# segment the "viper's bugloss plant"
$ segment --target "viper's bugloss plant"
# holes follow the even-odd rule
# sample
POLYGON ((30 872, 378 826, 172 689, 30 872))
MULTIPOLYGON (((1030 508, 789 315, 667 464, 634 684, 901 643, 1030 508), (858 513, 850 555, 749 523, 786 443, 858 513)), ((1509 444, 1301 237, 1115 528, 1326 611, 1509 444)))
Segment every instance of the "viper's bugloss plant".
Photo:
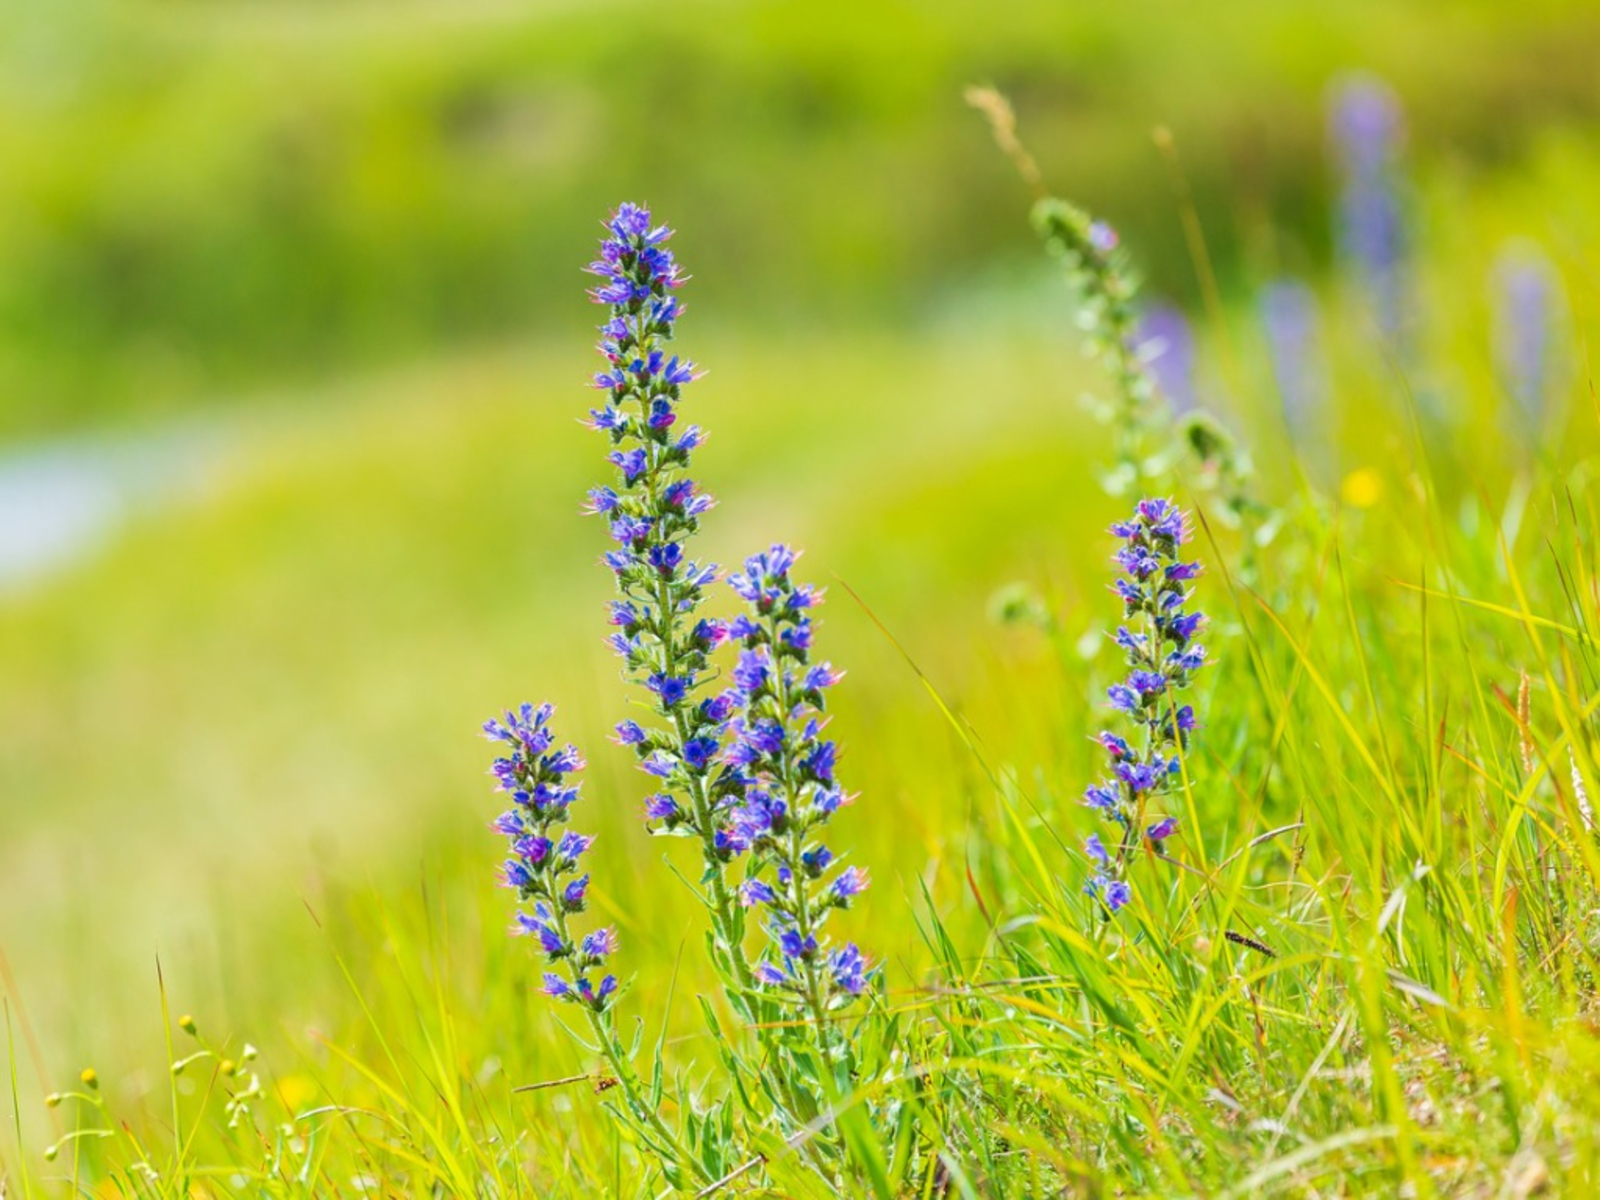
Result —
POLYGON ((1155 811, 1182 774, 1183 762, 1196 721, 1193 706, 1178 702, 1178 696, 1205 661, 1205 648, 1196 640, 1206 620, 1203 614, 1187 607, 1200 564, 1181 560, 1180 549, 1191 534, 1183 512, 1168 499, 1142 499, 1130 519, 1112 525, 1111 532, 1123 542, 1114 557, 1122 574, 1112 587, 1123 603, 1125 620, 1114 636, 1126 656, 1128 675, 1107 690, 1111 708, 1126 719, 1127 733, 1107 729, 1096 736, 1110 759, 1111 776, 1087 789, 1084 802, 1116 826, 1116 842, 1108 847, 1098 834, 1091 834, 1084 848, 1097 867, 1086 888, 1108 916, 1131 902, 1128 869, 1145 843, 1159 854, 1178 827, 1175 817, 1155 811))
POLYGON ((1251 545, 1269 543, 1278 528, 1282 515, 1255 498, 1250 481, 1254 471, 1247 451, 1216 416, 1196 405, 1191 382, 1189 329, 1176 309, 1141 317, 1137 280, 1117 232, 1108 222, 1046 191, 1038 165, 1017 136, 1015 113, 1006 97, 992 88, 969 88, 966 100, 984 115, 1001 150, 1010 157, 1036 196, 1031 218, 1050 255, 1062 264, 1074 298, 1086 354, 1098 361, 1111 380, 1109 400, 1091 405, 1102 421, 1113 426, 1115 465, 1101 476, 1102 487, 1111 495, 1147 494, 1167 488, 1181 467, 1190 466, 1190 485, 1219 496, 1218 515, 1229 526, 1248 525, 1250 537, 1240 571, 1247 580, 1254 575, 1251 545), (1175 356, 1161 364, 1162 349, 1175 356))
POLYGON ((558 745, 550 724, 554 706, 525 704, 483 724, 484 736, 503 748, 490 769, 499 792, 509 797, 511 804, 490 826, 508 839, 510 853, 499 869, 498 882, 516 892, 520 906, 510 932, 535 939, 550 968, 544 972, 542 992, 552 999, 577 1005, 586 1016, 595 1040, 593 1048, 604 1056, 627 1105, 617 1112, 657 1154, 672 1177, 682 1179, 682 1163, 701 1179, 708 1178, 653 1106, 617 1033, 612 1006, 620 990, 616 977, 608 972, 596 980, 595 975, 619 947, 614 927, 604 926, 579 935, 571 921, 586 910, 590 875, 580 872, 580 861, 595 838, 567 828, 571 807, 579 798, 579 786, 569 779, 586 765, 575 745, 558 745))
POLYGON ((585 765, 575 745, 557 747, 550 723, 554 706, 525 704, 483 724, 484 736, 507 748, 491 767, 499 791, 509 796, 512 803, 491 825, 508 839, 510 853, 497 873, 500 884, 516 891, 522 904, 532 903, 532 911, 518 910, 512 932, 534 937, 551 966, 563 968, 544 973, 544 991, 552 998, 580 1003, 598 1011, 605 1011, 619 984, 609 972, 596 982, 590 976, 618 949, 615 930, 606 926, 579 939, 570 931, 569 920, 586 909, 590 875, 579 874, 580 860, 595 838, 567 828, 570 806, 578 800, 579 788, 567 779, 585 765))
POLYGON ((710 674, 710 654, 728 637, 725 623, 699 615, 709 586, 718 576, 717 566, 690 559, 689 544, 712 500, 687 475, 692 453, 704 439, 699 427, 679 422, 683 389, 697 377, 693 364, 668 351, 682 307, 674 292, 684 278, 667 244, 672 231, 653 222, 647 209, 625 202, 610 218, 599 258, 588 268, 604 281, 590 295, 609 310, 598 347, 608 366, 592 382, 606 397, 587 422, 608 437, 616 484, 592 489, 588 509, 606 520, 615 546, 603 559, 615 576, 621 597, 610 605, 611 645, 624 662, 627 676, 647 693, 656 719, 649 727, 630 719, 616 726, 616 741, 633 749, 656 788, 644 803, 644 816, 654 832, 696 838, 701 846, 714 926, 741 988, 754 982, 742 948, 743 925, 723 871, 728 854, 718 841, 740 782, 717 763, 722 735, 732 707, 728 695, 702 696, 710 674))
POLYGON ((858 866, 846 866, 820 838, 825 826, 849 799, 836 778, 837 746, 825 737, 825 695, 843 676, 827 662, 812 663, 813 623, 809 613, 823 600, 821 591, 790 578, 797 554, 782 544, 749 558, 729 582, 748 608, 730 624, 730 634, 742 647, 733 677, 731 738, 722 760, 742 781, 742 792, 727 829, 718 835, 729 852, 749 855, 749 869, 739 895, 745 906, 760 906, 777 954, 755 966, 756 980, 818 1020, 866 991, 868 964, 854 943, 831 949, 824 927, 831 912, 845 907, 868 886, 868 873, 858 866))
POLYGON ((816 1071, 796 1066, 809 1047, 789 1032, 782 1010, 798 1002, 815 1021, 815 1039, 833 1038, 824 1016, 867 987, 867 963, 854 946, 830 949, 822 928, 828 914, 866 886, 866 873, 849 867, 826 878, 832 856, 811 834, 845 799, 832 780, 834 745, 820 736, 822 691, 837 679, 828 666, 811 666, 809 606, 818 594, 787 579, 792 553, 775 549, 729 581, 752 609, 730 625, 701 612, 718 567, 690 558, 690 543, 712 501, 687 476, 691 455, 704 439, 698 427, 683 428, 678 417, 685 389, 698 375, 693 365, 668 351, 682 308, 674 293, 684 277, 666 244, 671 235, 641 207, 624 203, 610 218, 599 259, 589 268, 604 281, 590 295, 609 309, 598 346, 608 365, 592 382, 606 397, 587 422, 608 437, 617 480, 590 493, 589 509, 607 520, 615 547, 604 556, 622 596, 611 603, 612 647, 625 663, 625 675, 645 692, 654 720, 618 723, 614 740, 631 749, 654 785, 643 810, 650 831, 697 840, 703 861, 702 895, 712 916, 711 956, 735 1013, 751 1028, 777 1069, 763 1076, 771 1111, 748 1109, 758 1120, 774 1114, 787 1136, 804 1136, 808 1161, 833 1180, 841 1146, 822 1127, 802 1129, 834 1087, 809 1092, 801 1077, 817 1082, 816 1071), (781 953, 757 969, 745 951, 745 906, 761 903, 781 953), (732 634, 742 646, 729 686, 712 692, 713 654, 732 634), (749 853, 742 893, 731 883, 737 860, 749 853))
POLYGON ((1072 203, 1049 196, 1035 204, 1032 218, 1050 253, 1060 261, 1076 298, 1078 324, 1084 336, 1086 352, 1100 362, 1110 377, 1112 400, 1100 413, 1114 428, 1116 465, 1104 481, 1109 492, 1121 494, 1134 488, 1152 473, 1153 433, 1161 422, 1154 379, 1139 352, 1139 314, 1136 304, 1137 288, 1115 229, 1072 203))

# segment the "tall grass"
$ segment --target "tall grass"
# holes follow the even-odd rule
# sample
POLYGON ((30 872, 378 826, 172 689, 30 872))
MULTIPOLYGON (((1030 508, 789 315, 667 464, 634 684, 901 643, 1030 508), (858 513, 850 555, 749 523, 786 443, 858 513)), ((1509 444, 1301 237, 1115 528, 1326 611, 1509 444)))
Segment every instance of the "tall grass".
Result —
MULTIPOLYGON (((1082 788, 1097 768, 1095 697, 1108 681, 1105 524, 1124 506, 1096 495, 1090 466, 1107 455, 1069 403, 1081 377, 1026 337, 953 341, 926 357, 864 339, 815 347, 805 379, 773 379, 769 346, 730 356, 718 445, 767 445, 789 432, 788 457, 707 468, 729 522, 705 537, 738 545, 770 536, 772 471, 793 472, 814 553, 838 575, 828 634, 854 673, 836 708, 855 783, 874 797, 861 845, 879 883, 843 921, 885 956, 885 987, 872 1013, 850 1027, 863 1087, 834 1096, 813 1127, 844 1148, 852 1189, 874 1195, 1586 1195, 1596 1178, 1600 1059, 1595 1000, 1598 847, 1594 839, 1597 573, 1592 411, 1577 391, 1519 446, 1486 437, 1506 419, 1473 356, 1473 262, 1424 257, 1424 355, 1400 364, 1372 339, 1358 302, 1323 294, 1332 396, 1330 478, 1299 471, 1263 381, 1230 391, 1283 523, 1248 547, 1205 490, 1176 497, 1195 511, 1213 658, 1194 690, 1204 719, 1175 798, 1183 824, 1112 925, 1084 895, 1082 788), (983 594, 1018 570, 1038 585, 1031 625, 979 628, 983 594), (855 417, 856 460, 803 486, 855 417), (736 384, 798 402, 750 413, 736 384), (820 377, 841 385, 795 426, 820 377)), ((91 820, 137 827, 165 719, 121 703, 148 673, 190 704, 213 697, 252 733, 206 758, 206 722, 182 742, 202 779, 260 812, 219 805, 210 841, 133 847, 160 858, 185 903, 201 904, 179 872, 240 873, 205 951, 168 946, 140 992, 123 968, 80 963, 44 1013, 27 1004, 33 977, 7 981, 15 1144, 6 1148, 8 1193, 653 1195, 652 1159, 606 1119, 589 1057, 558 1036, 524 945, 504 938, 504 903, 487 884, 489 810, 470 784, 476 710, 535 673, 572 684, 584 725, 599 728, 614 692, 594 677, 602 652, 558 654, 528 630, 580 621, 600 595, 573 584, 593 550, 529 488, 576 496, 586 453, 563 438, 565 408, 531 417, 496 399, 444 421, 433 403, 352 411, 351 425, 188 529, 153 533, 43 606, 7 613, 22 681, 83 718, 70 735, 37 714, 33 691, 6 690, 3 711, 58 743, 8 753, 7 777, 47 798, 92 791, 91 820), (280 821, 303 833, 348 796, 360 815, 300 883, 273 879, 277 858, 249 844, 280 821), (512 531, 543 525, 539 571, 503 561, 506 528, 472 539, 486 496, 502 501, 512 531), (525 436, 531 468, 512 483, 487 479, 511 428, 525 436), (280 576, 238 556, 240 532, 295 567, 280 576), (140 1047, 118 1056, 90 1014, 111 1011, 140 1047), (64 1043, 111 1055, 70 1087, 64 1043), (275 687, 289 694, 281 731, 250 724, 275 687), (118 637, 102 645, 92 621, 127 591, 118 637), (413 574, 416 555, 460 573, 445 586, 413 574), (66 746, 87 751, 79 778, 57 778, 66 746), (173 594, 193 604, 181 630, 164 621, 173 594), (413 770, 444 800, 404 789, 413 770), (273 665, 239 636, 289 656, 273 665)), ((756 1103, 722 1101, 759 1085, 743 1030, 700 963, 700 921, 632 823, 633 786, 623 757, 596 765, 589 791, 606 852, 591 903, 623 928, 640 975, 618 1018, 650 1085, 720 1191, 825 1196, 800 1138, 776 1137, 756 1103)), ((86 948, 122 880, 103 852, 77 880, 86 948)), ((1591 328, 1586 242, 1569 260, 1581 331, 1591 328)), ((1242 345, 1240 305, 1208 337, 1242 345)), ((1463 216, 1434 245, 1473 233, 1463 216)))

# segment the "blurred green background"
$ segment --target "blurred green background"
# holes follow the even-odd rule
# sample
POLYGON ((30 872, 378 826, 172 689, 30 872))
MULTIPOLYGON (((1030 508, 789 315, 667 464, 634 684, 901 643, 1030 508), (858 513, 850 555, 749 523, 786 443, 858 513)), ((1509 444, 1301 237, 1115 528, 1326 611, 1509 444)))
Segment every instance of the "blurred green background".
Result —
MULTIPOLYGON (((602 737, 626 702, 602 640, 602 531, 577 513, 604 449, 580 426, 595 312, 582 295, 600 219, 621 198, 652 203, 691 275, 681 349, 710 370, 690 402, 715 435, 699 461, 720 500, 705 537, 723 563, 779 537, 805 545, 811 576, 831 587, 826 654, 851 671, 836 717, 860 803, 847 830, 879 882, 852 922, 892 964, 923 961, 904 909, 920 878, 954 905, 982 840, 970 760, 901 656, 841 584, 852 587, 1006 762, 1080 775, 1085 749, 1060 737, 1088 708, 1074 646, 1101 616, 1099 530, 1115 511, 1093 480, 1108 445, 1076 403, 1094 380, 1074 349, 1070 303, 1027 226, 1028 193, 960 95, 974 81, 1006 90, 1049 183, 1115 221, 1154 292, 1202 308, 1173 181, 1150 130, 1171 128, 1220 281, 1224 312, 1203 336, 1202 377, 1254 448, 1268 498, 1286 500, 1296 484, 1255 328, 1254 289, 1286 270, 1335 295, 1325 95, 1343 71, 1371 70, 1392 83, 1409 114, 1404 166, 1419 243, 1417 276, 1447 415, 1431 436, 1469 448, 1483 473, 1512 468, 1495 433, 1503 399, 1488 363, 1490 265, 1508 236, 1531 237, 1561 264, 1573 348, 1592 330, 1600 247, 1590 219, 1600 198, 1600 12, 1586 2, 1116 3, 509 3, 499 0, 316 3, 52 1, 0 14, 0 566, 0 979, 43 1079, 82 1061, 136 1065, 160 1029, 154 958, 180 1001, 260 1040, 342 1027, 351 1004, 318 940, 351 895, 432 895, 476 931, 509 918, 489 879, 496 848, 477 725, 498 704, 551 697, 589 751, 602 897, 643 971, 667 964, 697 925, 636 819, 641 782, 602 737), (995 588, 1020 576, 1052 596, 1063 636, 996 627, 983 614, 995 588)), ((1371 434, 1400 389, 1371 353, 1340 381, 1338 474, 1359 507, 1396 495, 1405 423, 1371 434)), ((1329 333, 1360 346, 1360 321, 1329 333)))
POLYGON ((1193 289, 1165 170, 1148 137, 1157 122, 1175 130, 1208 235, 1228 279, 1276 262, 1313 270, 1329 256, 1323 90, 1338 71, 1364 67, 1390 79, 1405 97, 1416 149, 1469 171, 1509 170, 1560 130, 1586 135, 1599 108, 1600 15, 1583 2, 1330 3, 1311 11, 1278 2, 1011 4, 996 12, 968 3, 508 3, 503 1, 144 4, 57 0, 0 14, 0 83, 8 116, 0 144, 0 433, 23 434, 207 405, 464 345, 576 334, 588 318, 576 283, 599 212, 621 195, 645 199, 684 224, 683 253, 698 268, 697 319, 760 328, 914 324, 969 297, 974 283, 1032 270, 1037 256, 1016 214, 1018 185, 960 99, 963 84, 994 83, 1012 96, 1055 185, 1116 217, 1161 291, 1186 297, 1193 289))

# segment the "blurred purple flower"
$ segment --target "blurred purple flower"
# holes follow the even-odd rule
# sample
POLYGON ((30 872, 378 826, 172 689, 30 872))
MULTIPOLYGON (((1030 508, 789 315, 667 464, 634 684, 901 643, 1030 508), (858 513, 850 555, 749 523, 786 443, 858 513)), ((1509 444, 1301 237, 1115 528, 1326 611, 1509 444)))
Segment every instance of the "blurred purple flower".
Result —
POLYGON ((1525 428, 1536 430, 1543 424, 1553 384, 1555 322, 1559 297, 1555 268, 1536 246, 1518 242, 1501 249, 1492 272, 1493 344, 1496 369, 1505 389, 1513 397, 1525 428))
POLYGON ((1330 95, 1329 127, 1335 155, 1343 177, 1338 207, 1337 239, 1343 258, 1355 269, 1370 297, 1379 329, 1392 340, 1401 338, 1407 318, 1404 275, 1405 235, 1400 199, 1398 161, 1405 123, 1398 97, 1388 85, 1374 76, 1356 73, 1336 81, 1330 95))
POLYGON ((1189 322, 1180 309, 1168 304, 1159 303, 1149 306, 1140 319, 1135 337, 1136 352, 1174 413, 1180 415, 1192 410, 1197 404, 1194 380, 1195 368, 1195 341, 1189 322))

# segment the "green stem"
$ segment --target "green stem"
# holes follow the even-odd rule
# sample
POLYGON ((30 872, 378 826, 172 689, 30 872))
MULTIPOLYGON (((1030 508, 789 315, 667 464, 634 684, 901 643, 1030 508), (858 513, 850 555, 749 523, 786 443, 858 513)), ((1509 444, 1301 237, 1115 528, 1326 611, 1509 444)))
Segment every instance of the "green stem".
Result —
MULTIPOLYGON (((767 627, 773 674, 773 687, 778 710, 778 721, 783 731, 778 758, 779 778, 789 817, 789 855, 794 894, 796 930, 803 944, 814 935, 817 926, 813 921, 803 865, 804 839, 797 820, 802 791, 795 778, 791 752, 791 703, 786 676, 780 654, 781 643, 779 626, 776 615, 768 617, 767 627)), ((805 981, 805 998, 818 1032, 821 1047, 826 1055, 831 1040, 816 963, 809 956, 801 960, 805 981)))
POLYGON ((615 1076, 636 1122, 652 1132, 670 1148, 681 1164, 686 1164, 701 1181, 708 1183, 712 1181, 709 1173, 700 1161, 682 1143, 675 1133, 664 1121, 657 1110, 648 1104, 642 1094, 643 1084, 627 1059, 608 1014, 601 1014, 581 999, 600 1048, 615 1076))
MULTIPOLYGON (((621 1046, 610 1014, 600 1012, 578 991, 577 1003, 584 1009, 600 1049, 610 1066, 627 1102, 627 1106, 637 1127, 651 1132, 668 1147, 681 1163, 687 1163, 703 1181, 710 1182, 710 1177, 697 1158, 689 1152, 653 1106, 647 1103, 643 1094, 642 1084, 621 1046)), ((552 879, 550 903, 556 928, 564 945, 571 947, 571 954, 564 960, 570 982, 576 991, 578 983, 584 977, 577 964, 578 945, 569 928, 568 917, 552 879)))

